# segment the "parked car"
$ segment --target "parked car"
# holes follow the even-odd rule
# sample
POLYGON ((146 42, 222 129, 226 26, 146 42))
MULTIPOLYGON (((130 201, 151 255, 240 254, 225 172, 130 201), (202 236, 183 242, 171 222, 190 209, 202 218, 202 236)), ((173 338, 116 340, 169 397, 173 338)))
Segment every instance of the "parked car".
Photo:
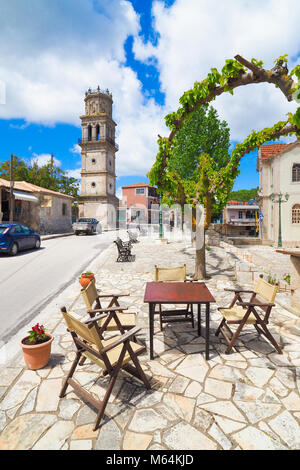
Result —
POLYGON ((77 222, 73 223, 73 229, 75 233, 75 235, 79 235, 80 233, 91 234, 96 233, 97 231, 97 226, 99 223, 97 219, 91 218, 79 218, 77 222))
POLYGON ((14 223, 0 223, 0 252, 7 253, 12 255, 16 255, 19 251, 27 249, 39 249, 41 245, 40 235, 34 232, 26 226, 20 224, 14 223))

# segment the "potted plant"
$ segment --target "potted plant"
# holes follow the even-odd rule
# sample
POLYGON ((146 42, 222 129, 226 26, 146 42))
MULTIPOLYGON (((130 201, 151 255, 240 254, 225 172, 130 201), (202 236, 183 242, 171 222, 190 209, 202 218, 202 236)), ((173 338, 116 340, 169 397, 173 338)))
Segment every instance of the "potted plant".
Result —
POLYGON ((44 325, 35 324, 29 332, 28 330, 29 335, 22 339, 20 344, 22 348, 23 352, 24 359, 27 366, 30 370, 35 370, 43 368, 48 362, 50 357, 51 349, 51 345, 54 338, 50 333, 45 333, 44 325))
POLYGON ((95 277, 94 273, 88 271, 83 273, 82 273, 79 279, 80 283, 83 288, 86 288, 88 285, 95 277))

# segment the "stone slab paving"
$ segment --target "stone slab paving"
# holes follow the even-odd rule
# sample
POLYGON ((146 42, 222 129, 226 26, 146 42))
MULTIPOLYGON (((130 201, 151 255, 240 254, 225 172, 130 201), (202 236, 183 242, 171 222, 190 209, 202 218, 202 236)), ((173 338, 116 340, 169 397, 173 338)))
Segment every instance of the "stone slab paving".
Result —
MULTIPOLYGON (((146 391, 143 385, 125 373, 120 373, 106 410, 106 416, 99 430, 94 433, 95 410, 69 388, 64 399, 57 398, 62 381, 74 357, 74 347, 61 316, 58 306, 49 319, 54 339, 51 360, 46 367, 38 371, 27 371, 20 353, 0 370, 0 449, 123 450, 195 450, 199 449, 218 450, 300 449, 300 336, 288 327, 294 320, 290 312, 278 307, 274 308, 270 328, 283 348, 284 354, 280 356, 265 339, 259 338, 254 327, 245 329, 232 353, 226 356, 224 341, 213 335, 221 319, 216 306, 228 305, 232 295, 223 289, 234 286, 233 271, 226 263, 223 248, 213 247, 207 253, 209 279, 207 284, 217 301, 211 310, 210 359, 206 362, 204 337, 197 337, 197 324, 193 330, 190 324, 166 325, 162 333, 156 321, 154 343, 155 359, 150 362, 148 352, 139 358, 143 368, 151 381, 152 391, 146 391)), ((165 245, 151 239, 143 239, 134 246, 135 263, 116 263, 116 246, 110 246, 108 261, 97 268, 97 285, 104 293, 129 291, 131 296, 122 298, 122 304, 137 314, 137 324, 142 327, 137 340, 149 347, 148 326, 148 307, 143 302, 146 281, 153 281, 153 265, 174 266, 186 263, 188 273, 192 275, 194 268, 194 250, 178 240, 165 245)), ((103 397, 108 378, 97 375, 97 367, 87 362, 77 370, 74 378, 96 397, 103 397)), ((79 295, 74 301, 70 309, 77 318, 86 317, 84 304, 79 295)))

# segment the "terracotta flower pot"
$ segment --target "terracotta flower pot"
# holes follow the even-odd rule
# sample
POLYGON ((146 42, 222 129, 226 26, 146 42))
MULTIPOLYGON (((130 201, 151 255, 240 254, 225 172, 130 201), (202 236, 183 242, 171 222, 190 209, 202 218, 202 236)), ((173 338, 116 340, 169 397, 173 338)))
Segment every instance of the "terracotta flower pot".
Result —
POLYGON ((40 344, 30 345, 24 344, 22 341, 30 337, 23 338, 20 344, 22 348, 25 362, 27 366, 30 370, 35 370, 43 368, 49 361, 51 349, 52 342, 54 338, 50 333, 46 333, 46 336, 49 337, 49 340, 45 342, 40 344))
POLYGON ((89 284, 95 277, 94 273, 89 274, 83 273, 81 274, 80 283, 83 288, 86 288, 89 284))

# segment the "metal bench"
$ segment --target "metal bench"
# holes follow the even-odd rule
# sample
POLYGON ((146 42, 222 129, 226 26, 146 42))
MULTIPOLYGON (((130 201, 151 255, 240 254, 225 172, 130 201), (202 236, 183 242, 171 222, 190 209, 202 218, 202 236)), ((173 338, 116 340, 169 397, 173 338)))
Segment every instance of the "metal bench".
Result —
POLYGON ((137 235, 128 230, 127 232, 129 237, 129 241, 132 243, 139 243, 139 240, 137 239, 137 235))
POLYGON ((135 256, 131 253, 132 246, 130 241, 128 242, 123 242, 118 236, 117 239, 113 242, 116 244, 118 251, 118 255, 117 262, 128 262, 133 261, 135 260, 135 256))

